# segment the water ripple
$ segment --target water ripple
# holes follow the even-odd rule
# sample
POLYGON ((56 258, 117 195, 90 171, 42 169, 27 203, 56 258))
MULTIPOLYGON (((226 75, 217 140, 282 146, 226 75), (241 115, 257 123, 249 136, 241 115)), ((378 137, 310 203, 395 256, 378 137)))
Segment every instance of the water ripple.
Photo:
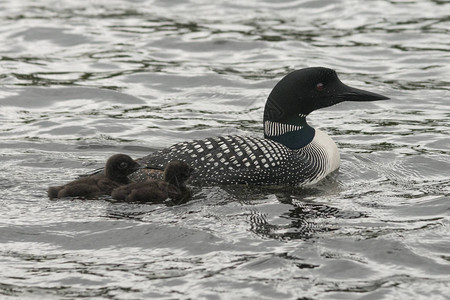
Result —
POLYGON ((450 255, 448 242, 450 178, 449 127, 449 4, 445 1, 352 1, 312 1, 306 0, 225 2, 197 1, 99 1, 92 3, 49 1, 2 1, 0 15, 0 182, 3 216, 0 225, 0 293, 3 297, 72 299, 81 297, 114 299, 137 298, 256 298, 261 299, 376 298, 447 299, 450 255), (272 87, 287 72, 307 66, 326 66, 336 69, 344 83, 390 96, 391 100, 372 103, 345 103, 310 114, 309 122, 332 136, 340 148, 342 165, 338 173, 311 188, 196 187, 191 202, 159 205, 115 203, 108 196, 97 200, 65 199, 51 202, 45 195, 47 186, 66 182, 102 166, 108 155, 122 151, 137 158, 179 141, 228 134, 261 135, 263 106, 272 87))

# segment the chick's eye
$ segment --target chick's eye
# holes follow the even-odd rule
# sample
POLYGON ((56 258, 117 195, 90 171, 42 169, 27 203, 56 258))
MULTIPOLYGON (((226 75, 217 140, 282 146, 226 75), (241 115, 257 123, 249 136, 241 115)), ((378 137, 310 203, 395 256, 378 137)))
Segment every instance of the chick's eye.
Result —
POLYGON ((323 83, 318 83, 316 86, 316 90, 319 91, 321 91, 325 88, 323 83))
POLYGON ((125 162, 121 162, 120 164, 120 168, 122 169, 126 169, 128 166, 129 165, 125 162))

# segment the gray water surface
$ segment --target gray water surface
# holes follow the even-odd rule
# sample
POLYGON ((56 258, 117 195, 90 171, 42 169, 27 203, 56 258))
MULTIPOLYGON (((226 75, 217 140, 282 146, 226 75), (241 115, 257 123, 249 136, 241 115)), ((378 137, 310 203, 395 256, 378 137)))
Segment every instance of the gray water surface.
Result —
POLYGON ((0 182, 2 214, 0 221, 0 298, 49 299, 311 299, 447 299, 450 292, 450 150, 450 3, 446 1, 260 1, 206 1, 202 0, 168 1, 22 1, 0 1, 0 182), (102 166, 111 153, 126 153, 137 158, 180 141, 229 134, 262 136, 262 114, 266 98, 277 81, 290 71, 309 66, 323 66, 335 69, 344 83, 388 96, 392 100, 369 103, 345 103, 310 114, 310 124, 328 133, 339 146, 342 163, 339 173, 312 187, 270 188, 233 186, 194 187, 192 200, 178 206, 116 203, 107 197, 98 200, 64 199, 52 201, 46 197, 46 187, 66 182, 102 166))

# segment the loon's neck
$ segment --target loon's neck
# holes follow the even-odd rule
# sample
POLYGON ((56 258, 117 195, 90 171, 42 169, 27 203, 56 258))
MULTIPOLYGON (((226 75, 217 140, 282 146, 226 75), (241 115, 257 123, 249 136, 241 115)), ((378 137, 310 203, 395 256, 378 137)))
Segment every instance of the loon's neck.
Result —
POLYGON ((272 140, 282 144, 291 149, 298 149, 303 147, 310 143, 313 139, 315 135, 315 131, 313 127, 309 126, 306 121, 306 116, 302 115, 294 119, 290 120, 285 120, 282 122, 267 120, 264 121, 264 137, 272 140))

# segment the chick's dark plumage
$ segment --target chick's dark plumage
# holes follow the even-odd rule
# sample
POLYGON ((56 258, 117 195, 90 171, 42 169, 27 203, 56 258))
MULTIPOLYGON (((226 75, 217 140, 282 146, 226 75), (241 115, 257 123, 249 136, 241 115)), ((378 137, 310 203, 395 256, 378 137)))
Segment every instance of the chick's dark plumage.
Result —
POLYGON ((139 164, 126 154, 117 154, 110 157, 107 161, 105 167, 104 172, 81 178, 61 186, 48 187, 48 197, 51 198, 74 197, 93 197, 103 195, 110 195, 113 190, 114 189, 122 185, 129 183, 128 175, 139 169, 139 164))
POLYGON ((166 166, 164 173, 164 180, 156 179, 148 179, 143 182, 133 183, 116 188, 111 194, 114 199, 119 200, 124 200, 128 202, 143 202, 160 203, 169 198, 176 200, 181 200, 185 198, 189 195, 189 191, 186 186, 186 182, 192 174, 193 170, 187 163, 179 161, 172 161, 166 166))

